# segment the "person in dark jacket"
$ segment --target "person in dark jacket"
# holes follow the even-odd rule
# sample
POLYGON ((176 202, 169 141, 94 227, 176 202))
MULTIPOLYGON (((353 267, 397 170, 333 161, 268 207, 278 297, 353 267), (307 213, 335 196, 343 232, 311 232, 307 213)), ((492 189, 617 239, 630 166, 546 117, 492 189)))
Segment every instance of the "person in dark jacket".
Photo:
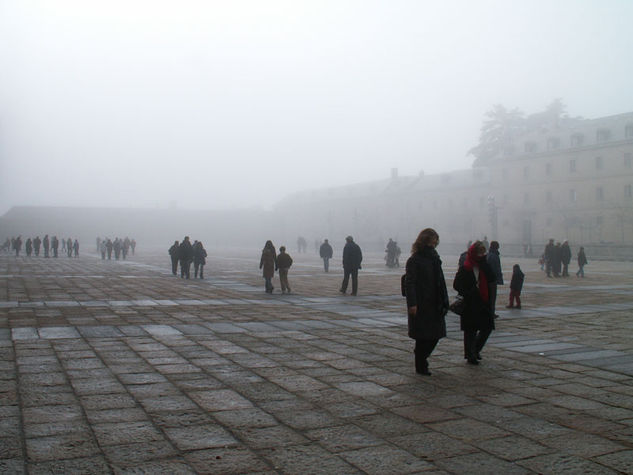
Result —
POLYGON ((561 243, 557 242, 552 251, 552 270, 554 277, 561 277, 562 261, 562 256, 561 243))
POLYGON ((47 258, 49 257, 50 241, 48 235, 49 234, 46 234, 43 239, 44 257, 47 258))
POLYGON ((107 238, 106 244, 107 256, 108 260, 111 260, 112 253, 114 246, 114 245, 111 239, 109 238, 107 238))
POLYGON ((199 272, 199 278, 203 280, 203 272, 204 266, 206 262, 207 253, 203 246, 204 245, 200 242, 198 240, 194 246, 194 254, 193 258, 194 268, 194 277, 197 278, 199 272))
POLYGON ((449 308, 448 296, 440 258, 435 249, 439 242, 439 236, 435 230, 428 228, 421 231, 416 240, 412 246, 411 255, 406 264, 405 284, 408 319, 408 336, 415 340, 415 369, 418 374, 431 375, 428 366, 428 359, 440 339, 446 336, 445 316, 449 308))
POLYGON ((19 256, 22 246, 22 241, 21 236, 19 236, 14 240, 13 245, 13 247, 16 253, 16 257, 19 256))
POLYGON ((519 265, 515 264, 513 267, 513 272, 510 285, 509 305, 506 306, 506 308, 512 308, 521 309, 521 303, 520 296, 524 280, 524 274, 521 270, 519 265), (514 302, 515 298, 517 303, 514 307, 514 302))
POLYGON ((288 280, 288 272, 293 262, 291 256, 286 252, 286 248, 283 246, 281 246, 279 255, 277 257, 277 268, 278 268, 282 294, 286 292, 290 293, 291 291, 288 280))
POLYGON ((500 247, 498 241, 494 240, 490 242, 489 251, 487 255, 487 261, 495 276, 496 283, 494 284, 491 295, 491 307, 496 318, 496 307, 497 287, 504 284, 501 266, 499 248, 500 247))
POLYGON ((356 296, 358 287, 358 270, 361 269, 362 255, 361 249, 354 241, 352 236, 347 236, 343 252, 343 260, 344 278, 340 290, 341 294, 345 294, 347 289, 350 275, 352 279, 352 296, 356 296))
POLYGON ((42 242, 38 235, 33 241, 34 253, 36 257, 39 256, 41 243, 42 242))
POLYGON ((265 280, 265 289, 266 293, 272 294, 274 288, 272 282, 275 270, 277 270, 276 251, 272 241, 267 240, 261 254, 259 269, 263 269, 263 276, 265 280))
POLYGON ((179 247, 178 255, 181 268, 181 278, 190 279, 190 267, 193 260, 194 254, 194 250, 192 245, 189 239, 189 236, 185 236, 179 247))
POLYGON ((579 277, 584 278, 584 267, 588 262, 584 251, 584 247, 580 247, 577 257, 578 266, 579 268, 576 274, 578 278, 579 277))
POLYGON ((494 322, 494 314, 492 310, 490 297, 495 283, 495 276, 486 259, 486 249, 481 241, 475 241, 469 249, 467 257, 463 265, 459 269, 454 279, 453 288, 464 298, 464 311, 460 318, 460 327, 464 334, 464 344, 465 358, 470 364, 477 365, 481 358, 480 354, 490 334, 495 327, 494 322))
POLYGON ((329 270, 329 259, 331 259, 333 255, 333 250, 327 239, 324 239, 324 241, 321 245, 319 249, 319 256, 323 259, 324 265, 324 271, 327 273, 329 270))
POLYGON ((177 275, 178 264, 179 258, 179 241, 175 240, 173 245, 169 248, 168 252, 170 256, 171 260, 172 268, 172 273, 173 275, 177 275))
POLYGON ((58 256, 59 241, 57 237, 55 236, 54 235, 51 239, 51 248, 53 253, 53 257, 57 258, 58 256))
POLYGON ((68 257, 70 258, 72 257, 73 249, 73 243, 71 238, 69 238, 66 240, 62 239, 62 242, 65 243, 65 249, 66 247, 68 257))
POLYGON ((543 255, 543 259, 545 266, 547 277, 551 277, 553 263, 554 257, 554 240, 550 239, 548 243, 545 247, 543 255))
POLYGON ((79 243, 77 239, 75 239, 73 243, 74 258, 79 256, 79 243))
POLYGON ((562 277, 569 277, 568 268, 572 255, 571 250, 569 244, 567 240, 565 240, 562 245, 561 248, 562 273, 562 277))
POLYGON ((29 258, 31 256, 33 247, 31 238, 29 238, 26 240, 25 247, 26 254, 29 258))

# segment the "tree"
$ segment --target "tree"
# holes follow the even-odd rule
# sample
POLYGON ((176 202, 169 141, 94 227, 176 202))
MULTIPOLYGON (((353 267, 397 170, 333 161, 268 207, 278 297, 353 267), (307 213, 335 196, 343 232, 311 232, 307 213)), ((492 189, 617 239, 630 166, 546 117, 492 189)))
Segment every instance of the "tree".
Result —
POLYGON ((502 153, 505 148, 511 146, 513 138, 522 133, 525 129, 525 121, 523 112, 516 108, 509 110, 502 105, 498 104, 486 113, 487 120, 485 120, 481 128, 479 144, 469 150, 468 153, 474 155, 476 159, 473 166, 480 166, 490 159, 502 153))

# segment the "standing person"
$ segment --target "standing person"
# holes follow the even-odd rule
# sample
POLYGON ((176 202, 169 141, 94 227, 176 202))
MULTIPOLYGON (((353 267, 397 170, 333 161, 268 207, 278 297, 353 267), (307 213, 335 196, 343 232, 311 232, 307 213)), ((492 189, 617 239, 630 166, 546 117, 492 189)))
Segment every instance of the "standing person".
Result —
POLYGON ((581 246, 577 255, 577 260, 579 269, 578 270, 576 274, 578 278, 579 277, 584 278, 584 267, 588 262, 584 251, 584 247, 581 246))
POLYGON ((283 246, 281 246, 279 255, 277 257, 277 266, 279 273, 280 282, 282 291, 282 294, 286 292, 290 293, 291 291, 288 280, 288 271, 291 266, 293 261, 290 255, 285 252, 286 248, 283 246))
POLYGON ((487 261, 495 276, 495 283, 492 287, 493 291, 490 296, 491 300, 491 308, 496 319, 496 309, 497 285, 504 285, 502 269, 501 268, 499 248, 500 248, 498 241, 490 241, 490 247, 487 256, 487 261))
POLYGON ((543 257, 547 277, 551 277, 553 263, 554 255, 554 239, 550 239, 548 244, 545 247, 543 257))
POLYGON ((18 257, 22 247, 22 241, 21 236, 19 236, 14 240, 13 245, 16 255, 17 258, 17 255, 18 257))
POLYGON ((453 288, 464 298, 464 311, 460 318, 460 327, 464 334, 464 347, 465 357, 469 364, 478 365, 481 358, 480 354, 491 332, 495 328, 490 296, 492 292, 492 286, 495 281, 495 277, 486 259, 486 249, 481 241, 475 241, 469 249, 467 257, 463 265, 458 270, 453 283, 453 288))
POLYGON ((350 275, 352 279, 352 296, 356 296, 358 287, 358 270, 361 269, 362 255, 361 249, 354 241, 352 236, 347 236, 343 252, 343 260, 342 258, 344 273, 344 278, 340 290, 341 294, 345 294, 347 289, 350 275))
POLYGON ((569 277, 568 268, 572 255, 568 240, 565 240, 562 245, 561 248, 562 273, 562 277, 569 277))
POLYGON ((274 277, 274 273, 277 268, 276 255, 276 251, 272 241, 267 240, 261 254, 259 269, 263 269, 263 276, 265 280, 265 292, 272 294, 274 288, 272 284, 272 278, 274 277))
POLYGON ((34 252, 36 257, 39 256, 41 243, 41 239, 37 235, 36 237, 33 241, 34 252))
POLYGON ((430 228, 426 228, 420 232, 411 249, 411 256, 407 261, 406 266, 405 283, 408 319, 408 336, 415 340, 415 369, 418 374, 431 375, 428 366, 428 359, 440 339, 446 336, 445 316, 449 307, 447 289, 439 255, 435 249, 439 242, 439 236, 436 231, 430 228))
POLYGON ((179 258, 179 241, 175 240, 173 245, 169 248, 168 252, 170 256, 171 260, 172 268, 172 273, 173 275, 177 275, 178 264, 179 258))
MULTIPOLYGON (((71 251, 71 250, 69 245, 67 249, 67 240, 66 240, 63 238, 62 237, 61 244, 62 242, 62 247, 61 251, 62 253, 66 252, 71 251)), ((68 256, 71 257, 72 254, 68 256)), ((70 240, 70 238, 67 239, 70 240)))
POLYGON ((197 278, 199 273, 200 279, 203 279, 203 269, 206 262, 207 253, 203 246, 201 242, 197 241, 194 247, 193 264, 194 262, 194 277, 197 278))
POLYGON ((118 260, 120 259, 122 245, 122 241, 117 236, 114 241, 113 246, 115 255, 115 259, 118 260))
POLYGON ((101 248, 101 242, 102 242, 100 237, 97 237, 96 240, 96 248, 98 253, 100 252, 101 248))
POLYGON ((331 259, 333 255, 333 250, 327 239, 324 239, 324 241, 321 245, 319 249, 319 256, 323 259, 324 265, 324 271, 327 273, 329 270, 329 259, 331 259))
POLYGON ((106 244, 106 240, 102 240, 100 244, 100 249, 102 260, 105 260, 106 252, 107 248, 106 244))
POLYGON ((521 270, 519 265, 515 264, 513 267, 513 272, 510 285, 510 289, 509 304, 506 308, 512 308, 521 309, 521 303, 520 296, 524 280, 524 274, 521 270), (514 306, 514 302, 515 298, 518 305, 514 306))
POLYGON ((73 253, 73 243, 71 238, 69 238, 66 240, 62 239, 62 244, 63 242, 65 249, 66 247, 68 257, 71 258, 73 253))
POLYGON ((108 260, 111 260, 112 253, 114 245, 110 238, 107 238, 106 245, 107 252, 107 256, 108 260))
POLYGON ((190 279, 190 268, 193 258, 194 252, 193 247, 189 239, 189 236, 185 236, 179 247, 179 253, 178 253, 181 269, 181 278, 190 279))
POLYGON ((49 234, 46 234, 43 239, 44 257, 47 258, 49 257, 50 241, 48 235, 49 234))
POLYGON ((132 254, 133 256, 135 255, 135 251, 136 243, 135 239, 132 239, 130 242, 130 246, 132 250, 132 254))
POLYGON ((561 277, 562 262, 562 258, 561 243, 557 242, 552 251, 553 260, 552 263, 552 271, 555 277, 561 277))
POLYGON ((33 247, 31 238, 28 238, 25 244, 25 248, 26 254, 29 258, 31 256, 33 247))
POLYGON ((58 256, 59 241, 57 237, 55 236, 53 236, 51 240, 51 245, 53 253, 53 257, 57 258, 58 256))
POLYGON ((73 244, 74 256, 74 257, 78 257, 79 255, 79 243, 77 239, 75 239, 73 244))
POLYGON ((127 253, 128 254, 130 246, 130 241, 127 235, 123 241, 122 248, 122 254, 124 261, 127 257, 127 253))

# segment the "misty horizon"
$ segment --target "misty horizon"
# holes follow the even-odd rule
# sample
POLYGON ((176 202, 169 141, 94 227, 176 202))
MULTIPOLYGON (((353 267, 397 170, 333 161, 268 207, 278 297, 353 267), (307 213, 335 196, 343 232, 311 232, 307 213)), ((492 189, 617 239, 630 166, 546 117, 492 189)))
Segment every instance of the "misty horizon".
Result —
POLYGON ((633 97, 628 84, 633 72, 627 49, 633 38, 628 21, 633 15, 633 3, 621 1, 565 1, 552 3, 541 1, 520 4, 496 1, 475 2, 455 1, 435 5, 407 0, 374 5, 359 1, 327 2, 179 2, 110 2, 99 6, 75 1, 14 3, 0 2, 0 156, 0 216, 13 206, 70 206, 202 209, 268 208, 295 192, 387 179, 393 167, 402 175, 431 174, 469 168, 474 159, 467 151, 477 144, 484 114, 497 103, 529 114, 541 111, 555 98, 561 98, 570 117, 594 118, 633 111, 633 97))

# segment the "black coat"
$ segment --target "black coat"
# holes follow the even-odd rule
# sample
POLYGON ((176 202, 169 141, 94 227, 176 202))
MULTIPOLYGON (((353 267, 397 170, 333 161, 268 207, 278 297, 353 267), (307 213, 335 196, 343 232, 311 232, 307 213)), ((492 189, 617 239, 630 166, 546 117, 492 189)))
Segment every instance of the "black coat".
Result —
POLYGON ((344 269, 348 269, 353 270, 361 268, 362 256, 362 252, 360 248, 356 243, 352 241, 345 244, 343 252, 343 265, 344 269))
MULTIPOLYGON (((491 307, 492 302, 492 298, 489 298, 488 302, 484 302, 480 295, 475 276, 473 270, 468 270, 462 265, 454 278, 453 287, 464 299, 464 311, 460 318, 460 327, 462 331, 475 331, 495 328, 494 321, 494 313, 491 307)), ((488 284, 488 295, 492 297, 496 285, 494 273, 486 261, 484 260, 478 263, 480 268, 484 273, 488 284)))
POLYGON ((563 244, 561 247, 561 255, 562 263, 566 265, 569 265, 572 255, 571 250, 568 244, 563 244))
POLYGON ((207 252, 206 251, 201 245, 197 245, 194 249, 194 255, 193 259, 195 264, 201 265, 205 265, 206 263, 207 252))
POLYGON ((180 261, 185 261, 190 262, 193 260, 194 252, 192 244, 188 241, 184 241, 180 244, 178 253, 180 261))
POLYGON ((408 315, 408 336, 413 339, 436 340, 446 336, 445 316, 448 311, 448 297, 445 280, 441 266, 442 262, 436 251, 430 247, 425 247, 422 251, 414 254, 407 260, 405 284, 406 291, 407 307, 417 306, 417 311, 414 316, 408 315))
POLYGON ((332 258, 333 254, 333 249, 329 243, 322 243, 320 247, 320 257, 323 258, 332 258))

